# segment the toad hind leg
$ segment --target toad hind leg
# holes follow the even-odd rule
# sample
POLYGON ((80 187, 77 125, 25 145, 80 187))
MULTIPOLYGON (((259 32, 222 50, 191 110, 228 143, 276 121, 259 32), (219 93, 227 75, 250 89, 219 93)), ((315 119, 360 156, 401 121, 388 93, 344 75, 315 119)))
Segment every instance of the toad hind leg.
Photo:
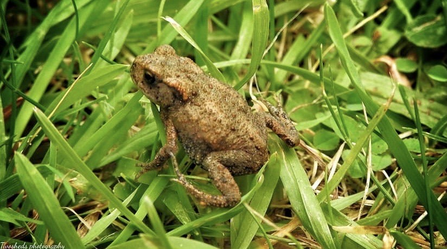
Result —
POLYGON ((185 176, 180 173, 177 163, 173 154, 171 154, 173 165, 178 178, 173 180, 183 185, 189 194, 190 194, 199 200, 202 205, 208 205, 220 207, 232 207, 236 205, 241 199, 241 194, 238 186, 229 170, 222 164, 217 160, 216 156, 211 155, 217 153, 212 153, 208 155, 202 163, 205 169, 208 169, 209 177, 218 190, 223 194, 221 195, 212 195, 204 192, 198 189, 186 180, 185 176))

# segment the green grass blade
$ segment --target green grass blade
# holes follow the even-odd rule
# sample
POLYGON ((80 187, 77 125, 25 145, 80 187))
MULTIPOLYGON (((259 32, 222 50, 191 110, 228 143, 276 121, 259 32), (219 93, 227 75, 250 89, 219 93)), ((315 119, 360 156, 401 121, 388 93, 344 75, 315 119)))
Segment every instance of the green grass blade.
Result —
POLYGON ((263 180, 263 175, 265 167, 263 167, 256 175, 253 181, 252 187, 249 192, 242 197, 241 202, 234 207, 230 209, 217 209, 190 222, 168 232, 169 235, 174 236, 181 236, 195 229, 202 228, 200 227, 214 224, 225 221, 232 218, 242 211, 244 202, 248 202, 257 193, 258 189, 262 186, 263 180))
POLYGON ((253 36, 251 54, 251 62, 247 73, 244 77, 235 87, 235 89, 240 89, 256 72, 259 66, 264 55, 265 50, 269 35, 269 12, 267 4, 265 0, 252 0, 253 10, 253 36))
MULTIPOLYGON (((146 196, 152 200, 156 200, 161 194, 169 183, 169 179, 164 177, 156 177, 150 184, 148 188, 147 188, 142 196, 146 196)), ((123 243, 126 241, 133 235, 135 230, 135 226, 126 226, 126 227, 113 242, 112 245, 120 245, 118 244, 123 243)), ((147 215, 147 211, 145 207, 145 206, 140 205, 135 215, 137 218, 142 219, 147 215)))
POLYGON ((323 211, 310 185, 307 175, 302 166, 294 150, 281 143, 282 150, 278 151, 279 157, 284 160, 280 175, 281 180, 283 184, 290 202, 294 211, 299 217, 303 225, 321 245, 324 248, 337 248, 333 237, 329 228, 325 213, 323 211))
POLYGON ((215 1, 210 1, 210 9, 211 13, 215 13, 229 7, 240 3, 245 1, 247 0, 236 0, 232 1, 222 0, 213 0, 215 1))
MULTIPOLYGON (((267 61, 263 60, 262 63, 264 65, 268 65, 276 67, 290 72, 294 74, 296 74, 313 83, 316 84, 320 85, 320 76, 317 74, 305 69, 294 66, 287 65, 282 63, 267 61)), ((324 78, 323 81, 326 91, 334 90, 335 94, 337 94, 337 96, 341 96, 346 93, 349 93, 351 90, 340 84, 337 84, 337 82, 334 82, 328 78, 324 78)))
POLYGON ((221 72, 216 68, 212 62, 199 46, 180 24, 178 24, 175 20, 170 17, 166 17, 165 20, 169 22, 176 31, 187 41, 199 52, 207 67, 210 74, 222 82, 225 82, 225 79, 221 72))
MULTIPOLYGON (((52 26, 57 24, 61 22, 73 14, 73 10, 71 1, 61 1, 54 7, 40 25, 34 31, 23 44, 21 47, 25 48, 25 50, 16 60, 23 63, 17 65, 14 77, 19 84, 15 87, 19 87, 26 73, 34 59, 48 31, 52 26)), ((91 0, 78 0, 77 3, 78 8, 83 6, 91 0)))
MULTIPOLYGON (((308 54, 311 50, 314 45, 316 44, 318 39, 320 39, 325 29, 324 23, 321 23, 312 33, 309 38, 304 41, 304 43, 299 42, 302 40, 297 39, 291 46, 283 58, 282 63, 288 65, 295 65, 303 60, 304 56, 308 54)), ((289 72, 285 70, 280 70, 275 73, 275 82, 283 82, 289 72)))
MULTIPOLYGON (((279 173, 282 166, 281 162, 285 160, 280 161, 277 154, 275 154, 275 150, 270 150, 272 154, 264 173, 264 180, 262 185, 256 192, 249 204, 259 215, 264 216, 268 208, 276 186, 279 179, 279 173)), ((259 228, 260 217, 253 217, 250 210, 245 210, 233 219, 233 229, 230 231, 234 234, 230 237, 234 240, 230 244, 235 248, 246 248, 248 247, 259 228)), ((278 146, 277 143, 271 143, 278 146)), ((280 147, 275 147, 276 149, 280 149, 280 147)), ((278 141, 278 138, 274 139, 278 141)))
POLYGON ((76 102, 92 93, 92 91, 114 80, 118 77, 123 75, 128 66, 119 64, 114 65, 109 65, 98 70, 93 74, 88 75, 81 78, 74 82, 71 88, 69 88, 61 93, 58 97, 56 97, 50 105, 47 114, 51 111, 57 113, 67 109, 76 102))
POLYGON ((0 147, 0 182, 3 181, 6 176, 7 160, 7 146, 4 145, 7 143, 6 129, 5 125, 5 121, 3 113, 3 109, 1 95, 0 98, 0 147))
MULTIPOLYGON (((96 66, 98 61, 102 55, 106 47, 106 45, 110 45, 110 40, 113 36, 115 33, 114 31, 116 27, 117 29, 118 23, 125 12, 127 6, 129 2, 129 0, 123 2, 121 6, 117 9, 119 10, 109 27, 109 28, 105 35, 101 40, 92 58, 91 59, 91 63, 95 66, 96 66)), ((132 19, 129 20, 128 17, 132 18, 133 14, 131 13, 124 17, 125 23, 127 27, 127 32, 125 32, 126 35, 128 31, 132 22, 132 19)), ((123 43, 124 39, 121 38, 123 43)), ((93 71, 93 67, 91 70, 93 71)))
MULTIPOLYGON (((369 248, 367 249, 383 248, 383 242, 378 238, 372 235, 362 234, 352 234, 348 233, 343 235, 347 238, 343 238, 340 242, 340 246, 337 248, 369 248), (351 245, 348 247, 347 244, 351 245), (351 243, 355 243, 354 245, 351 243)), ((333 208, 326 203, 322 203, 322 208, 324 211, 324 213, 332 213, 332 219, 329 223, 333 226, 350 226, 354 227, 359 225, 351 219, 351 218, 344 214, 340 211, 333 208)))
MULTIPOLYGON (((432 201, 431 205, 437 226, 442 234, 447 237, 447 215, 442 206, 431 191, 430 193, 431 197, 427 198, 425 189, 424 180, 419 172, 417 167, 410 153, 397 134, 388 118, 385 117, 379 122, 378 127, 384 139, 387 143, 392 153, 396 158, 399 165, 403 170, 410 183, 423 205, 426 207, 428 206, 428 198, 432 201)), ((331 38, 335 45, 339 54, 343 65, 357 93, 365 105, 367 110, 368 114, 373 116, 378 111, 378 106, 365 91, 363 87, 358 73, 350 57, 340 29, 338 22, 332 9, 327 3, 325 6, 325 16, 331 38)))
MULTIPOLYGON (((252 3, 247 1, 241 5, 241 16, 240 27, 239 31, 237 35, 239 38, 236 43, 232 49, 230 60, 233 61, 238 59, 242 59, 247 58, 248 52, 249 54, 251 44, 252 44, 254 32, 254 21, 252 3)), ((234 67, 234 71, 239 71, 242 65, 237 65, 234 67)))
MULTIPOLYGON (((116 209, 114 210, 108 214, 103 216, 92 226, 87 234, 82 238, 82 242, 85 244, 89 243, 101 235, 101 233, 105 232, 108 227, 117 219, 120 214, 120 210, 116 209)), ((133 199, 135 195, 139 188, 137 188, 134 192, 127 197, 123 202, 124 205, 128 205, 133 199)))
POLYGON ((411 249, 416 249, 421 248, 419 245, 414 242, 410 236, 394 229, 392 229, 391 228, 390 233, 396 240, 398 244, 402 246, 402 248, 411 249))
POLYGON ((51 237, 56 241, 61 243, 68 248, 84 248, 84 246, 70 221, 63 211, 51 188, 50 188, 45 180, 34 166, 29 161, 25 156, 19 153, 15 154, 17 173, 27 193, 27 197, 31 200, 33 207, 39 213, 39 217, 45 222, 46 227, 50 232, 51 237))
POLYGON ((153 231, 147 227, 144 223, 128 210, 121 202, 111 191, 108 187, 101 182, 99 180, 93 173, 87 165, 79 158, 74 150, 69 145, 66 141, 58 131, 43 113, 37 109, 35 109, 35 115, 44 131, 49 138, 57 147, 60 151, 64 157, 74 168, 78 172, 85 177, 85 179, 107 199, 113 207, 116 207, 125 216, 137 227, 142 231, 150 235, 154 235, 153 231))
POLYGON ((163 226, 162 222, 159 217, 157 211, 154 206, 153 202, 146 196, 143 199, 142 204, 146 206, 146 210, 149 218, 156 234, 158 235, 157 238, 160 242, 163 248, 167 248, 168 249, 173 248, 169 241, 163 226))
MULTIPOLYGON (((109 39, 103 51, 99 56, 102 58, 106 58, 108 60, 101 60, 97 61, 95 68, 100 68, 94 73, 98 73, 104 67, 110 64, 114 64, 114 62, 110 63, 109 60, 115 59, 117 55, 121 52, 126 42, 126 38, 127 38, 133 24, 134 12, 130 11, 129 13, 126 13, 126 16, 122 18, 121 22, 116 25, 118 25, 112 35, 109 39)), ((95 54, 99 52, 99 47, 95 50, 95 54)), ((115 16, 114 20, 118 18, 115 16)), ((83 66, 79 68, 84 68, 83 66)))
MULTIPOLYGON (((123 109, 118 112, 110 119, 97 130, 85 141, 81 143, 77 143, 73 148, 79 156, 83 156, 85 155, 100 142, 104 142, 100 147, 105 149, 106 154, 109 148, 115 145, 115 143, 111 142, 106 143, 104 141, 118 134, 126 134, 128 130, 132 125, 138 117, 140 113, 139 106, 139 101, 142 97, 142 93, 138 91, 126 105, 123 109)), ((102 158, 104 156, 103 153, 94 153, 96 154, 93 158, 89 157, 87 164, 93 167, 97 167, 99 162, 102 158)))
MULTIPOLYGON (((40 73, 33 84, 27 95, 37 101, 39 101, 47 88, 51 78, 53 77, 66 53, 71 46, 75 39, 75 34, 73 31, 75 27, 75 19, 73 19, 67 26, 63 33, 44 64, 40 73)), ((32 114, 33 106, 29 103, 25 101, 18 115, 15 128, 16 136, 20 137, 24 130, 32 114)), ((80 19, 81 27, 85 25, 89 25, 90 18, 96 15, 91 15, 92 12, 97 11, 102 7, 106 5, 108 1, 100 0, 78 11, 83 13, 80 19)))
MULTIPOLYGON (((385 116, 387 107, 385 106, 381 106, 377 113, 369 123, 366 129, 362 134, 359 139, 355 144, 348 156, 344 159, 344 163, 342 165, 331 180, 326 184, 321 193, 331 193, 340 183, 350 167, 357 157, 370 137, 370 136, 374 131, 378 124, 385 116)), ((319 195, 319 201, 323 201, 325 197, 323 194, 319 195)))
POLYGON ((424 177, 424 182, 426 191, 427 201, 426 211, 428 212, 428 223, 429 228, 430 244, 434 245, 434 236, 435 238, 434 229, 434 219, 432 210, 431 206, 432 200, 431 201, 432 195, 429 195, 432 193, 427 165, 426 150, 424 141, 424 137, 422 127, 420 120, 418 105, 416 99, 413 99, 414 106, 415 122, 417 129, 418 133, 418 137, 421 153, 422 169, 422 173, 424 177))
MULTIPOLYGON (((111 249, 132 248, 140 248, 161 249, 166 248, 156 240, 152 238, 148 238, 147 236, 143 236, 139 239, 135 239, 118 245, 107 247, 111 249)), ((175 249, 176 248, 183 248, 206 249, 216 249, 218 248, 213 246, 205 243, 188 238, 176 237, 168 237, 169 244, 176 245, 175 249)))
MULTIPOLYGON (((197 13, 204 1, 205 0, 198 0, 194 1, 190 1, 172 18, 175 20, 182 26, 184 26, 189 23, 189 22, 197 13)), ((164 44, 168 44, 172 42, 177 34, 174 29, 170 26, 166 26, 156 40, 152 41, 144 51, 143 53, 151 52, 159 45, 164 44)))

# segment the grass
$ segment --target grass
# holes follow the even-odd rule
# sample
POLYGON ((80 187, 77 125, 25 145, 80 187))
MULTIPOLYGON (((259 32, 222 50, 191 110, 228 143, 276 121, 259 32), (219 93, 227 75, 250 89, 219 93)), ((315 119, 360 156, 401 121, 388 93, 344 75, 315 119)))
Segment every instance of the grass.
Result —
MULTIPOLYGON (((346 1, 331 6, 323 1, 224 1, 216 0, 136 1, 79 0, 41 3, 32 6, 11 0, 2 4, 2 29, 0 113, 0 242, 12 245, 53 244, 73 248, 119 248, 126 246, 157 248, 253 248, 261 247, 280 248, 430 248, 446 246, 447 220, 445 196, 447 127, 445 47, 447 5, 445 0, 425 4, 410 0, 379 3, 375 1, 346 1), (323 166, 300 148, 288 148, 274 133, 269 136, 270 160, 258 173, 236 178, 243 193, 242 202, 232 208, 203 207, 189 197, 183 188, 169 180, 175 175, 171 166, 159 172, 150 172, 135 181, 138 161, 150 161, 166 139, 157 109, 135 87, 129 78, 129 65, 136 55, 152 52, 159 44, 171 44, 180 55, 193 57, 211 75, 231 85, 247 98, 271 98, 280 94, 285 109, 294 121, 303 139, 326 162, 323 166), (249 88, 252 77, 259 92, 249 88)), ((192 181, 208 192, 216 191, 207 180, 199 166, 191 163, 184 151, 180 151, 176 159, 192 181)))

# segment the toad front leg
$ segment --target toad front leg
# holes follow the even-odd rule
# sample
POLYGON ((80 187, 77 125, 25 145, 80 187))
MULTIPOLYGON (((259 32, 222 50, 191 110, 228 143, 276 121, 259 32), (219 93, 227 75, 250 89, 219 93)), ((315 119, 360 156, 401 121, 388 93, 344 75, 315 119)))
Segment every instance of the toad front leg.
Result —
POLYGON ((264 117, 265 122, 267 127, 268 127, 282 139, 287 144, 291 147, 299 146, 302 148, 317 161, 322 165, 325 165, 324 161, 321 158, 317 151, 308 146, 305 142, 299 139, 298 133, 295 128, 292 122, 288 116, 281 107, 276 107, 266 101, 260 101, 268 107, 269 113, 261 113, 264 117))
POLYGON ((260 101, 265 104, 269 111, 269 113, 261 113, 264 117, 266 124, 266 126, 279 136, 288 146, 293 147, 299 145, 300 141, 298 133, 289 117, 282 108, 273 106, 273 105, 266 101, 260 101))
POLYGON ((199 200, 201 204, 222 207, 232 207, 241 201, 241 195, 239 188, 234 179, 232 173, 236 175, 251 173, 258 171, 262 164, 263 163, 254 163, 248 153, 241 151, 220 151, 218 152, 213 152, 206 156, 202 163, 203 168, 207 170, 210 178, 216 187, 223 195, 211 195, 200 190, 187 181, 184 175, 180 173, 174 157, 172 158, 176 172, 178 176, 178 179, 174 179, 186 188, 187 192, 199 200), (240 169, 243 168, 243 171, 239 170, 232 172, 229 170, 234 169, 240 169), (227 167, 224 165, 234 165, 234 167, 227 167))
POLYGON ((177 140, 177 134, 174 126, 171 120, 167 118, 167 117, 162 111, 161 117, 165 126, 166 132, 166 137, 167 141, 165 145, 159 150, 154 159, 154 160, 149 163, 145 163, 138 165, 143 167, 141 171, 137 174, 135 178, 138 179, 142 175, 148 171, 160 169, 170 157, 170 154, 174 154, 178 151, 177 140))

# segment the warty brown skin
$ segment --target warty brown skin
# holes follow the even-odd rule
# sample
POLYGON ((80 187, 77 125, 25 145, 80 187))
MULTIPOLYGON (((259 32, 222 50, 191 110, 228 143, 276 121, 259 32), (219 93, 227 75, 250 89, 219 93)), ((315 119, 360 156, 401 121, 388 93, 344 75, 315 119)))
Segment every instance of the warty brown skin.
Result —
POLYGON ((266 103, 270 113, 254 113, 243 98, 231 87, 204 73, 198 65, 188 58, 178 56, 173 48, 167 45, 162 45, 156 49, 154 53, 140 56, 136 58, 131 67, 131 77, 140 90, 154 103, 160 107, 160 114, 166 128, 167 136, 167 142, 156 155, 155 159, 144 167, 139 175, 153 169, 159 169, 171 156, 176 166, 174 155, 177 151, 177 138, 179 139, 189 157, 208 171, 210 178, 222 195, 211 195, 198 189, 188 182, 176 167, 178 178, 174 180, 183 185, 187 191, 205 205, 224 207, 230 207, 235 205, 241 200, 241 195, 233 176, 256 173, 268 159, 269 155, 267 147, 267 127, 271 129, 290 146, 296 146, 299 142, 298 135, 291 121, 283 111, 266 103))

